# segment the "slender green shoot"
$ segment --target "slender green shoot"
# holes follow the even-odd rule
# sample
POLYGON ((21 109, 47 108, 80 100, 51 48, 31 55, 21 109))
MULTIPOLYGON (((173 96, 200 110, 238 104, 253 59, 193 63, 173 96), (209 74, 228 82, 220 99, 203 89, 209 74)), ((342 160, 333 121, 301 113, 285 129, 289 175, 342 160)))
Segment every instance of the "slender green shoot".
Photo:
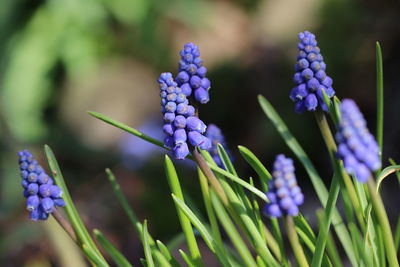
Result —
POLYGON ((298 238, 295 228, 294 222, 292 217, 291 216, 287 216, 285 222, 286 220, 286 226, 288 237, 294 253, 297 262, 300 267, 308 267, 309 265, 301 245, 298 238))
MULTIPOLYGON (((196 263, 196 266, 202 266, 200 252, 197 243, 195 235, 189 219, 186 216, 178 207, 176 207, 181 226, 186 238, 187 243, 192 260, 196 263)), ((172 193, 178 198, 184 202, 184 197, 182 191, 177 173, 173 164, 169 157, 166 154, 165 159, 165 170, 169 185, 172 193)))
POLYGON ((149 242, 149 235, 147 225, 147 220, 145 220, 143 224, 143 232, 142 236, 144 251, 145 256, 147 265, 147 267, 155 267, 154 261, 152 255, 152 254, 149 242))
POLYGON ((106 261, 101 254, 87 230, 83 222, 80 217, 78 212, 73 202, 60 169, 57 161, 53 152, 49 146, 45 144, 45 148, 44 146, 47 161, 51 170, 52 175, 56 183, 60 188, 63 192, 63 199, 66 203, 65 210, 78 239, 78 241, 81 246, 86 245, 86 251, 91 251, 96 254, 96 259, 101 261, 104 266, 108 266, 106 261))
POLYGON ((377 188, 375 183, 372 177, 367 181, 368 188, 372 203, 374 211, 379 221, 383 234, 387 257, 390 267, 398 267, 399 264, 395 247, 392 233, 389 221, 382 201, 379 194, 376 192, 377 188))
POLYGON ((327 205, 326 206, 326 210, 325 214, 326 218, 320 226, 320 228, 316 244, 315 246, 316 248, 311 264, 312 267, 317 267, 321 266, 323 256, 327 239, 332 218, 333 210, 336 205, 336 203, 339 193, 340 188, 339 179, 340 174, 338 169, 334 175, 332 181, 331 188, 329 193, 327 205))
POLYGON ((376 42, 376 82, 377 116, 377 124, 376 137, 378 144, 380 148, 380 154, 382 160, 383 143, 383 139, 384 107, 384 96, 383 73, 383 66, 382 53, 381 48, 379 42, 376 42))
POLYGON ((93 233, 96 239, 100 244, 105 251, 109 254, 114 261, 118 267, 132 267, 132 266, 122 253, 104 236, 102 232, 94 228, 93 233))

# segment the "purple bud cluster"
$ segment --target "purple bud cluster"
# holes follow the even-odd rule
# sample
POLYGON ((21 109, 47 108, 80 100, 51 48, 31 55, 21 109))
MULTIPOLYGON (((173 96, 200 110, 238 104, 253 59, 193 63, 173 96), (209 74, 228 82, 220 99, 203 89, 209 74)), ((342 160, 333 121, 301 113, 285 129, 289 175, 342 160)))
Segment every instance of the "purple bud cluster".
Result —
POLYGON ((207 103, 211 99, 209 98, 210 80, 204 76, 206 76, 207 70, 203 65, 203 63, 200 57, 200 53, 199 49, 195 44, 191 43, 187 43, 181 51, 180 50, 181 59, 179 63, 179 72, 175 80, 180 88, 181 88, 183 93, 188 97, 194 92, 194 97, 199 103, 203 104, 207 103))
POLYGON ((354 101, 350 99, 344 99, 340 105, 341 115, 341 120, 339 124, 338 131, 335 137, 338 144, 338 156, 343 160, 345 168, 348 174, 355 175, 360 182, 365 183, 371 175, 371 172, 378 170, 381 166, 381 163, 379 155, 379 147, 373 135, 368 131, 365 119, 354 101))
POLYGON ((174 80, 171 73, 162 73, 158 80, 160 87, 161 104, 164 117, 164 121, 163 132, 167 135, 164 141, 165 146, 170 148, 173 150, 175 158, 180 159, 184 159, 189 154, 188 141, 192 146, 207 150, 211 147, 211 143, 209 139, 203 135, 207 127, 195 114, 195 108, 189 104, 187 97, 183 91, 174 80))
POLYGON ((19 158, 20 170, 22 179, 21 184, 24 189, 24 195, 26 199, 26 208, 29 212, 30 219, 34 221, 41 220, 46 220, 56 206, 63 207, 65 204, 62 198, 62 191, 54 182, 52 178, 48 176, 29 151, 23 150, 18 153, 19 158))
POLYGON ((295 170, 292 159, 285 157, 282 153, 276 157, 273 168, 272 178, 269 182, 269 190, 266 194, 270 202, 265 205, 264 210, 264 214, 271 217, 280 217, 283 215, 296 216, 299 212, 299 207, 304 201, 304 197, 300 188, 297 184, 297 181, 294 172, 295 170))
POLYGON ((323 95, 323 89, 329 98, 334 96, 335 92, 332 86, 333 81, 325 72, 326 66, 314 35, 308 31, 299 33, 298 37, 299 39, 298 47, 299 51, 295 68, 296 72, 293 78, 294 82, 296 85, 292 90, 290 94, 291 100, 295 102, 295 111, 298 113, 302 113, 307 110, 310 111, 315 111, 319 105, 324 111, 328 110, 324 102, 323 95))
POLYGON ((224 167, 221 159, 218 153, 218 144, 220 144, 223 146, 232 161, 232 157, 229 150, 227 149, 227 145, 225 141, 224 135, 222 133, 221 129, 219 128, 214 124, 209 124, 207 128, 206 135, 206 137, 210 139, 211 143, 211 146, 208 150, 215 162, 220 168, 224 167))

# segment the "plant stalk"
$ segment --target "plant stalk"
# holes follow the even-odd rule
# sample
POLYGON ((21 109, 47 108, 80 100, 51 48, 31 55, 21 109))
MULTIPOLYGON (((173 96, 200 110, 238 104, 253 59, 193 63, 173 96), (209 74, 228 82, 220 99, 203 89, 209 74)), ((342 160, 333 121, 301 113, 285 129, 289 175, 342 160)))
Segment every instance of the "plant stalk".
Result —
POLYGON ((389 221, 383 202, 380 196, 377 192, 376 184, 371 176, 367 183, 368 191, 369 191, 373 207, 373 208, 381 226, 384 238, 384 242, 386 249, 387 258, 389 263, 389 266, 394 267, 398 267, 399 263, 397 257, 396 249, 395 249, 393 237, 389 221))
POLYGON ((290 216, 286 216, 286 228, 289 240, 293 250, 296 259, 299 266, 302 267, 309 267, 307 260, 301 245, 299 241, 298 236, 295 229, 293 218, 290 216))
POLYGON ((227 197, 220 183, 217 179, 204 159, 198 151, 197 149, 194 149, 193 154, 194 159, 202 172, 207 178, 214 189, 218 195, 225 206, 229 206, 229 202, 227 197))
POLYGON ((78 244, 77 238, 75 232, 72 227, 71 225, 63 216, 58 210, 57 208, 54 208, 52 214, 55 219, 59 224, 71 238, 74 242, 78 244))

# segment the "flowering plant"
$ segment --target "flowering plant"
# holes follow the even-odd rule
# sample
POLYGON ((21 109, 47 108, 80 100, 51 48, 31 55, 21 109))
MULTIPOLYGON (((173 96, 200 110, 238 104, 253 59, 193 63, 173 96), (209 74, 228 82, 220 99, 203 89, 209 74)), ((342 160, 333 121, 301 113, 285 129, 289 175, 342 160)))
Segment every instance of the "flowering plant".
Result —
MULTIPOLYGON (((110 168, 106 172, 115 194, 142 241, 145 258, 141 260, 144 266, 179 266, 182 261, 189 266, 205 266, 198 244, 201 238, 222 266, 343 266, 349 263, 354 266, 399 266, 397 252, 400 236, 399 226, 394 236, 379 192, 382 181, 390 174, 398 171, 400 166, 394 164, 382 170, 383 116, 383 87, 381 50, 377 42, 377 122, 376 139, 368 130, 365 119, 354 101, 349 99, 339 100, 332 86, 333 80, 325 72, 327 68, 314 34, 306 31, 299 34, 298 54, 294 78, 295 86, 290 93, 290 99, 295 102, 295 111, 301 113, 308 111, 313 112, 329 152, 333 171, 328 190, 313 164, 272 105, 262 96, 258 96, 260 106, 293 153, 294 160, 281 154, 277 156, 275 162, 264 164, 246 147, 238 146, 240 154, 257 174, 257 180, 241 178, 237 172, 221 130, 213 124, 207 125, 200 119, 196 110, 197 102, 204 104, 210 100, 210 81, 206 76, 207 70, 203 65, 198 47, 192 43, 186 44, 180 54, 179 70, 175 79, 172 73, 162 73, 158 80, 160 92, 165 137, 163 141, 155 139, 135 129, 96 112, 88 112, 92 116, 166 150, 176 159, 193 161, 197 164, 199 184, 208 218, 203 219, 185 200, 176 169, 169 155, 165 155, 165 171, 188 250, 179 249, 180 258, 173 254, 170 248, 151 234, 148 229, 148 222, 139 220, 130 206, 110 168), (318 229, 313 229, 301 212, 301 206, 307 199, 300 188, 304 177, 295 177, 295 166, 301 166, 305 169, 324 209, 318 213, 320 221, 318 229), (337 201, 340 194, 343 199, 345 214, 338 212, 337 201), (285 243, 286 235, 290 243, 291 251, 285 243), (337 240, 331 236, 336 232, 337 240), (267 170, 272 166, 272 174, 267 170)), ((44 146, 52 177, 46 174, 28 151, 19 152, 22 182, 31 220, 46 220, 51 213, 81 249, 93 266, 109 266, 80 217, 70 195, 58 164, 50 147, 44 146)), ((93 236, 117 266, 132 266, 123 255, 99 230, 93 230, 93 236)))

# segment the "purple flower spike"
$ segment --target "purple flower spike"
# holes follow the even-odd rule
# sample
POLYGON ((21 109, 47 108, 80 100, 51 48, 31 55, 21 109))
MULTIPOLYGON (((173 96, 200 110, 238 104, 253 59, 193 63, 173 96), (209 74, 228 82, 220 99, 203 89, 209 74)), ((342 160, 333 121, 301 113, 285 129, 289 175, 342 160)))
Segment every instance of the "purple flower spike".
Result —
POLYGON ((299 51, 295 68, 296 72, 293 78, 294 82, 297 85, 291 90, 290 99, 295 102, 295 111, 298 113, 302 113, 306 111, 315 111, 319 106, 322 110, 327 111, 327 108, 324 102, 322 91, 323 89, 329 98, 333 97, 335 93, 332 87, 332 79, 325 73, 326 65, 324 62, 315 38, 315 35, 307 31, 298 34, 299 41, 298 46, 299 51))
POLYGON ((359 182, 365 183, 372 175, 372 173, 381 167, 381 163, 379 153, 380 152, 379 147, 375 139, 368 130, 365 119, 354 101, 350 99, 344 99, 340 105, 341 115, 341 119, 336 136, 336 140, 338 144, 338 157, 343 160, 346 171, 351 175, 355 175, 359 182))
POLYGON ((282 153, 276 157, 273 168, 272 178, 269 182, 269 190, 266 194, 270 202, 264 206, 264 214, 271 217, 281 217, 282 215, 295 216, 299 214, 299 206, 303 204, 304 200, 304 196, 301 191, 300 187, 298 186, 294 171, 295 170, 292 159, 285 157, 282 153))
MULTIPOLYGON (((196 116, 194 107, 190 105, 186 95, 185 90, 177 86, 177 82, 172 80, 172 73, 162 73, 159 78, 158 81, 160 85, 160 91, 162 110, 164 117, 164 121, 163 132, 167 135, 164 141, 165 146, 172 149, 172 150, 176 159, 185 159, 189 152, 187 141, 189 139, 190 144, 201 149, 209 149, 211 142, 203 134, 206 130, 206 124, 196 116), (197 135, 189 134, 196 131, 197 135)), ((188 80, 187 75, 181 72, 176 79, 183 82, 188 80)), ((203 80, 196 76, 200 85, 203 80)), ((189 56, 184 56, 188 59, 189 59, 189 56)), ((204 83, 208 83, 206 79, 204 83)), ((186 83, 181 86, 187 85, 186 83)), ((194 68, 192 65, 190 68, 194 68)))
POLYGON ((186 43, 180 53, 181 57, 179 64, 179 72, 175 80, 182 89, 182 91, 186 96, 190 96, 194 92, 194 97, 199 103, 203 104, 207 103, 210 99, 208 92, 211 86, 209 79, 206 78, 207 69, 203 65, 203 63, 200 57, 200 53, 199 49, 195 44, 191 43, 186 43))
POLYGON ((228 150, 224 135, 222 133, 221 129, 219 128, 214 124, 209 124, 207 127, 206 136, 210 139, 211 143, 211 147, 208 151, 214 160, 217 165, 222 168, 224 167, 220 157, 219 158, 218 149, 218 144, 221 144, 224 148, 232 162, 233 158, 229 150, 228 150))
POLYGON ((34 158, 29 151, 23 150, 18 153, 22 180, 21 184, 24 189, 24 196, 27 198, 26 203, 26 207, 29 212, 29 218, 34 221, 41 220, 45 220, 48 218, 48 214, 54 210, 54 205, 61 207, 65 206, 65 204, 61 197, 62 197, 62 190, 57 185, 53 185, 53 179, 45 173, 43 169, 34 158))

